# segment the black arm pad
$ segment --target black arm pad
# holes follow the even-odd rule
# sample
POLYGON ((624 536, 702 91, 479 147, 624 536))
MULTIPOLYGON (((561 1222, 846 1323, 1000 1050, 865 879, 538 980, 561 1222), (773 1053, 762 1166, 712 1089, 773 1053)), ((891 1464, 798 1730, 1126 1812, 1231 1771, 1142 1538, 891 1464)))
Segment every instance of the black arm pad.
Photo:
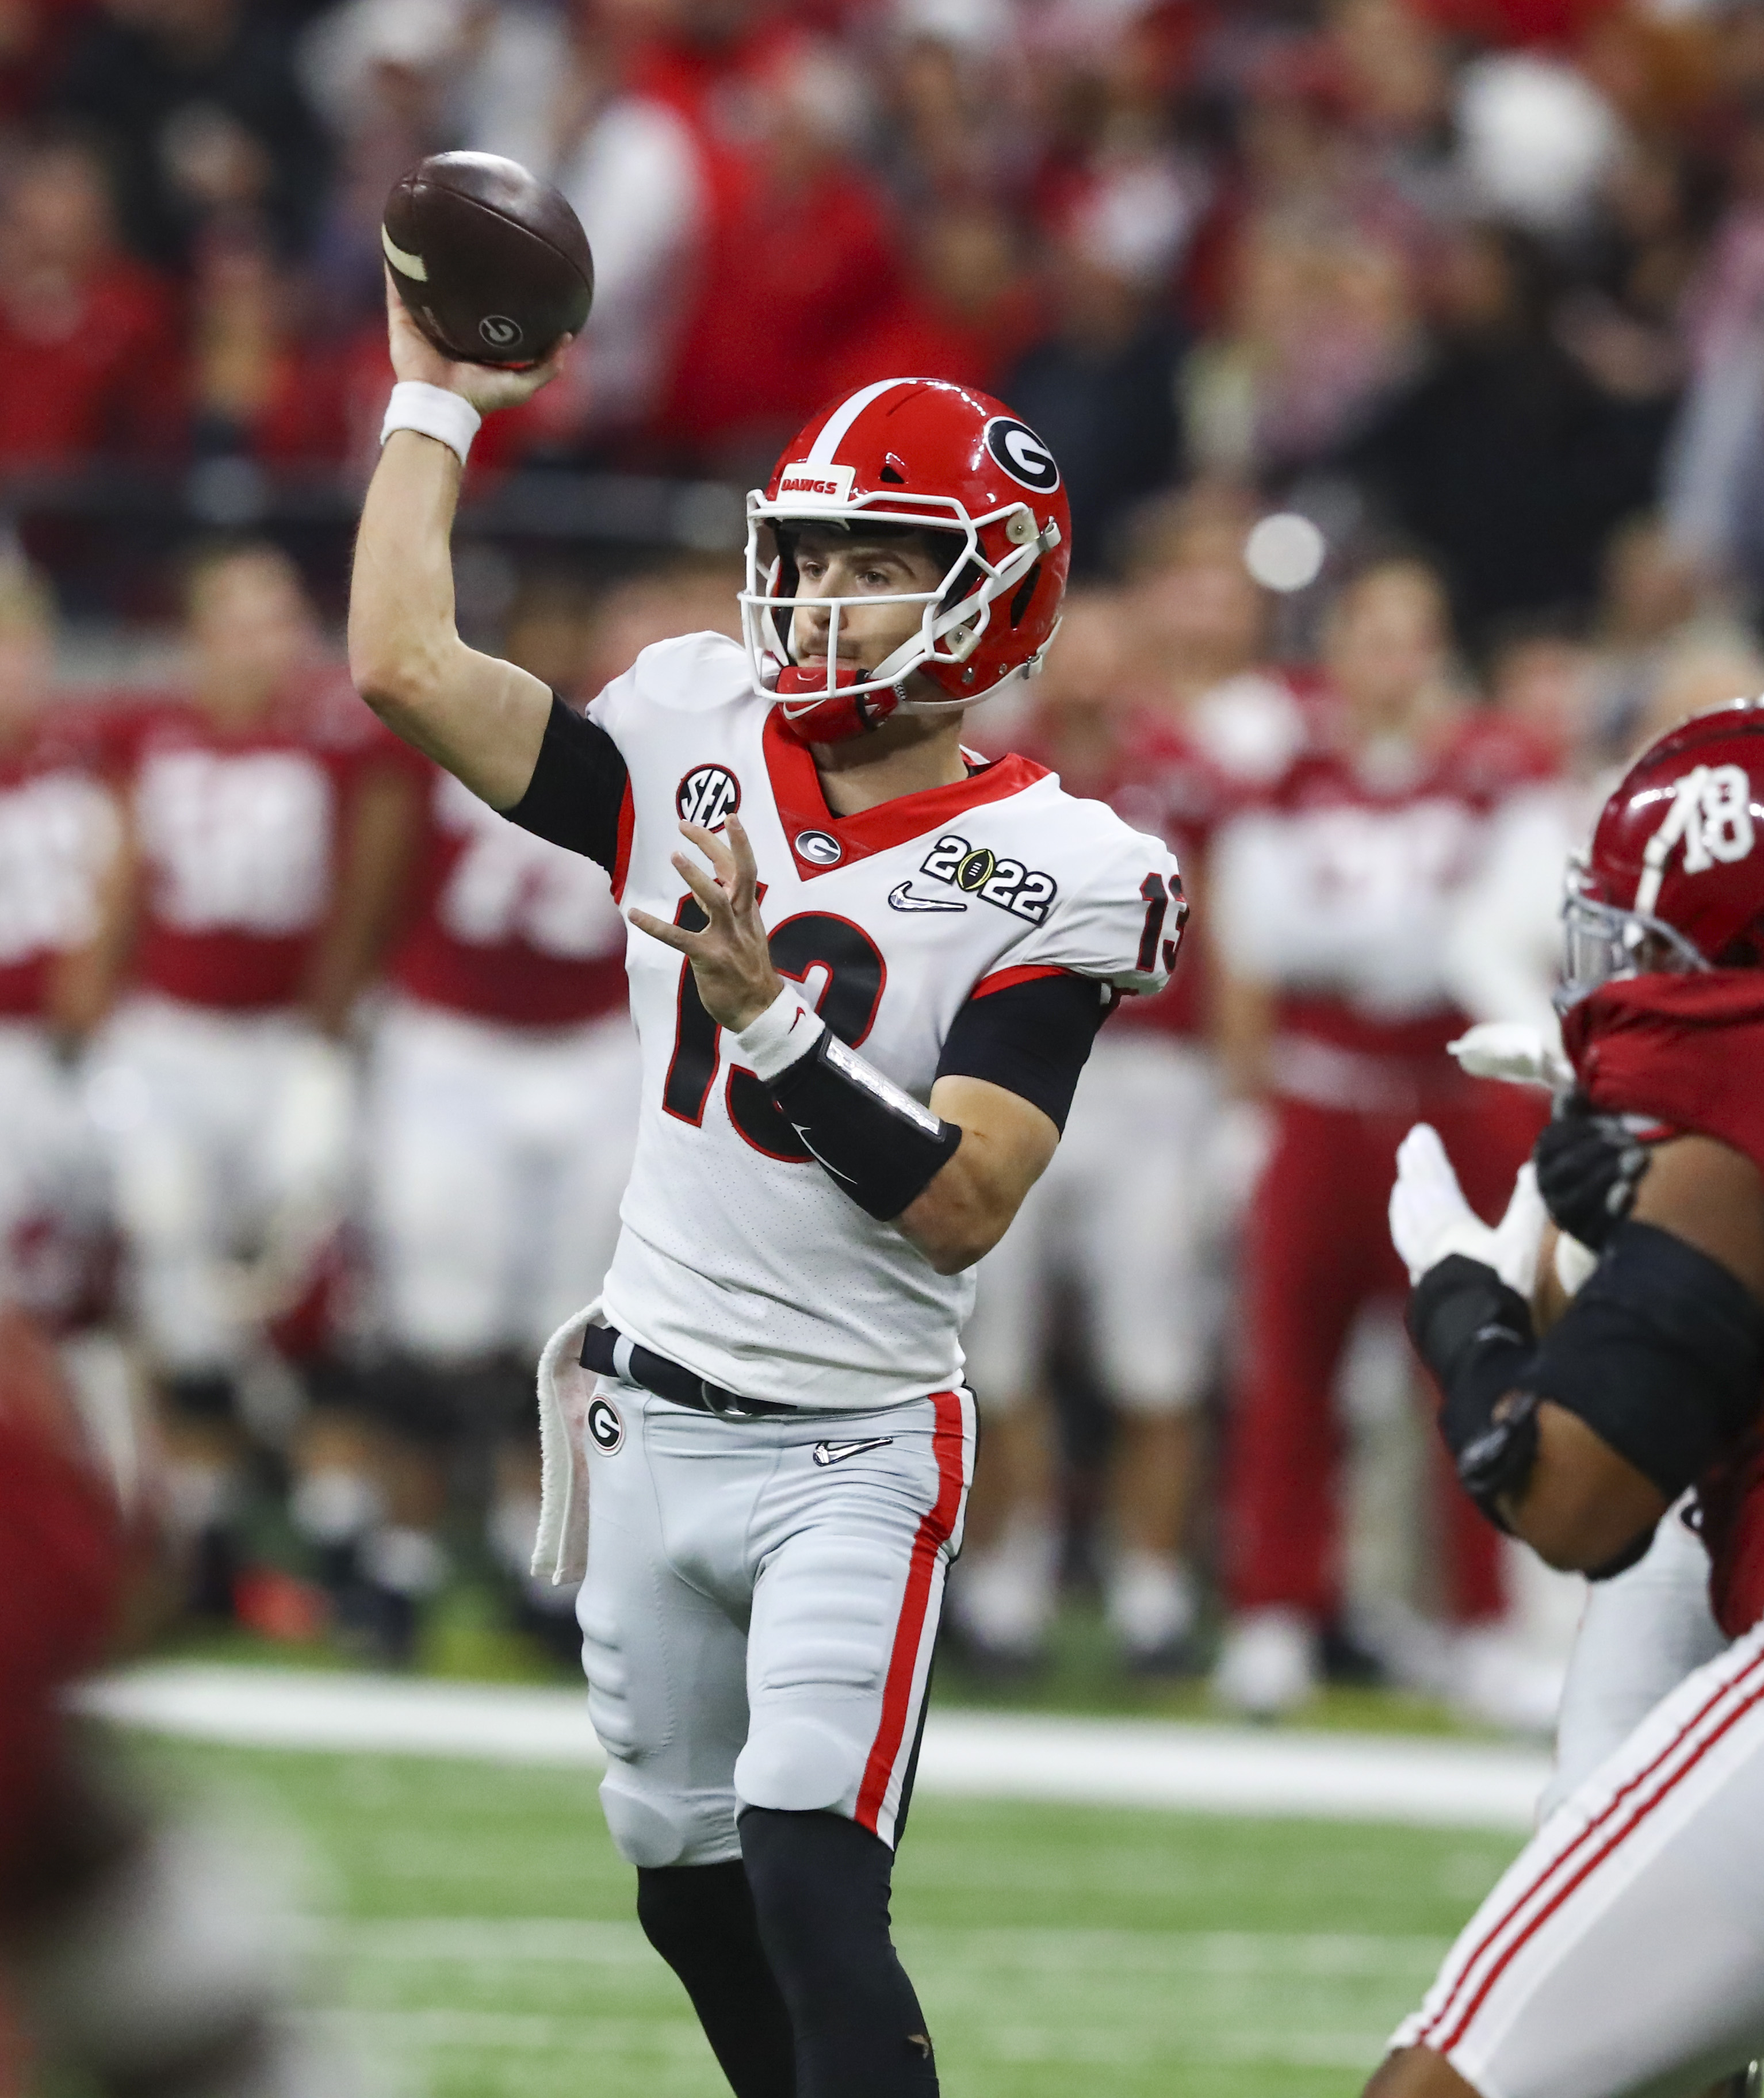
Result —
POLYGON ((551 842, 595 860, 611 874, 617 868, 621 822, 630 789, 627 767, 612 739, 597 723, 577 714, 555 694, 533 774, 520 801, 502 812, 508 820, 551 842))
POLYGON ((1599 1266, 1545 1340, 1527 1383, 1531 1389, 1577 1415, 1671 1500, 1692 1483, 1753 1420, 1764 1398, 1764 1308, 1724 1266, 1668 1231, 1628 1219, 1612 1232, 1599 1266))
POLYGON ((771 1082, 770 1091, 801 1139, 844 1192, 875 1218, 884 1221, 897 1217, 924 1188, 960 1145, 962 1130, 938 1117, 894 1084, 827 1029, 810 1050, 771 1082))

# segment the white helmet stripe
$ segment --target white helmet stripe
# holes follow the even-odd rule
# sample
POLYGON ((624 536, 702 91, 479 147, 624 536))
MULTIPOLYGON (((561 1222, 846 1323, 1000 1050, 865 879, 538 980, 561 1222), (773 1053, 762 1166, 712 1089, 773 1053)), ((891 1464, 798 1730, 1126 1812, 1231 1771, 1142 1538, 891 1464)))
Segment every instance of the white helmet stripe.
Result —
POLYGON ((861 388, 840 406, 826 423, 810 450, 805 464, 827 465, 835 463, 836 452, 859 415, 880 396, 897 387, 916 385, 923 382, 910 379, 889 379, 861 388))

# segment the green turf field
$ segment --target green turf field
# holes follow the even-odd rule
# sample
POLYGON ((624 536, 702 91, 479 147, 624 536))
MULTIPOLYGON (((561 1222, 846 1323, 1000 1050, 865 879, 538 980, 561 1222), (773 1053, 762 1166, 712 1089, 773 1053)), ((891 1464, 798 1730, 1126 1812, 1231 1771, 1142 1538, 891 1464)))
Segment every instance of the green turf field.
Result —
MULTIPOLYGON (((926 2008, 950 2098, 1346 2098, 1358 2091, 1391 2025, 1415 1999, 1445 1945, 1517 1846, 1499 1837, 1314 1823, 1266 1822, 924 1799, 916 1806, 897 1879, 897 1935, 926 2008)), ((631 1875, 613 1854, 585 1775, 407 1758, 156 1746, 144 1753, 175 1783, 239 1789, 303 1831, 317 1854, 332 1981, 392 2090, 409 2098, 711 2098, 725 2090, 677 1987, 631 1920, 631 1875)))

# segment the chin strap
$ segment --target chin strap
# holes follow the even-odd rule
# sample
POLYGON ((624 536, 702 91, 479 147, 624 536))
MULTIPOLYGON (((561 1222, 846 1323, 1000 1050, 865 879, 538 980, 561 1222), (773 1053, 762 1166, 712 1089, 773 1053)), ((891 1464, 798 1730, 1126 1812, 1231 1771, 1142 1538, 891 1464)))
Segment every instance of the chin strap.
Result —
POLYGON ((856 666, 840 665, 834 671, 835 690, 828 691, 826 674, 802 666, 787 665, 779 673, 775 688, 779 700, 787 702, 779 710, 787 733, 801 744, 841 742, 873 731, 894 714, 905 699, 905 680, 885 691, 858 692, 839 688, 856 685, 861 674, 856 666))

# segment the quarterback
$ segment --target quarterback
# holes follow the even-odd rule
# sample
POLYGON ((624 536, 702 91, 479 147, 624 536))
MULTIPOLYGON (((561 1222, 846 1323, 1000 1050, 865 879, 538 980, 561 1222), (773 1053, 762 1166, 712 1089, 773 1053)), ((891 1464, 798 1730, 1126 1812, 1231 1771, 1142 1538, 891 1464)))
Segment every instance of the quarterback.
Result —
POLYGON ((1536 1173, 1556 1222, 1597 1257, 1571 1302, 1551 1287, 1532 1304, 1545 1212, 1525 1175, 1498 1231, 1468 1212, 1434 1132, 1418 1127, 1403 1143, 1390 1222, 1414 1282, 1410 1328, 1445 1397, 1440 1423, 1461 1479, 1488 1514, 1553 1563, 1603 1579, 1662 1557, 1656 1532, 1687 1490, 1705 1553, 1713 1625, 1731 1643, 1688 1672, 1553 1810, 1454 1947, 1421 2008, 1402 2026, 1367 2098, 1614 2098, 1699 2091, 1740 2073, 1764 2044, 1764 706, 1743 703, 1692 719, 1644 752, 1607 803, 1569 893, 1564 1038, 1580 1095, 1539 1145, 1536 1173))
POLYGON ((584 1572, 578 1607, 593 1719, 610 1759, 601 1795, 615 1842, 638 1870, 639 1919, 687 1988, 726 2077, 741 2098, 878 2098, 937 2088, 931 2038, 888 1934, 890 1864, 906 1812, 946 1569, 960 1545, 975 1422, 958 1341, 976 1262, 995 1244, 1051 1155, 1095 1031, 1118 995, 1162 987, 1187 911, 1169 850, 1020 757, 984 763, 960 744, 964 708, 1037 666, 1055 630, 1070 555, 1059 467, 1033 432, 997 402, 951 384, 905 378, 867 386, 818 415, 750 502, 744 643, 704 633, 649 647, 578 717, 532 676, 468 650, 454 633, 449 538, 463 461, 480 416, 544 384, 555 363, 521 375, 447 364, 393 305, 395 390, 358 538, 349 634, 358 687, 382 718, 514 822, 601 862, 631 928, 626 959, 643 1071, 635 1161, 604 1293, 549 1344, 540 1379, 550 1492, 540 1550, 559 1578, 584 1572))

